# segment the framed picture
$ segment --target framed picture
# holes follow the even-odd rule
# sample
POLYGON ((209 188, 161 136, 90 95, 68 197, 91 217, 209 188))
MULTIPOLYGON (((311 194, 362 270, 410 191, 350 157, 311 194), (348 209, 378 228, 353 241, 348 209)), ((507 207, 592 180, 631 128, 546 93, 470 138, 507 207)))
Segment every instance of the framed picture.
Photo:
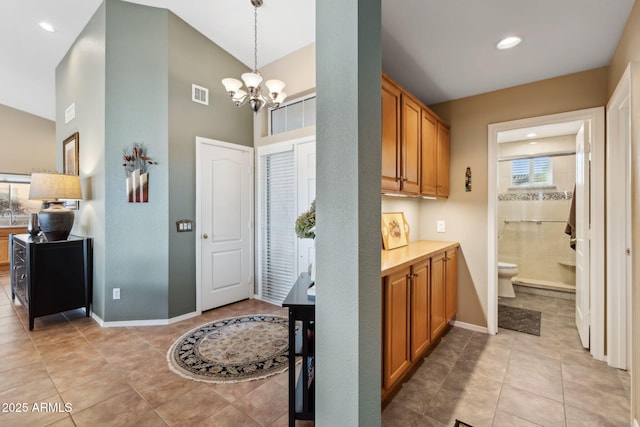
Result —
MULTIPOLYGON (((79 175, 79 133, 75 132, 63 141, 63 174, 79 175)), ((70 209, 79 209, 79 201, 65 201, 64 206, 70 209)))
POLYGON ((404 216, 403 212, 395 212, 391 213, 382 213, 381 226, 383 249, 388 250, 408 245, 409 240, 409 226, 404 216))

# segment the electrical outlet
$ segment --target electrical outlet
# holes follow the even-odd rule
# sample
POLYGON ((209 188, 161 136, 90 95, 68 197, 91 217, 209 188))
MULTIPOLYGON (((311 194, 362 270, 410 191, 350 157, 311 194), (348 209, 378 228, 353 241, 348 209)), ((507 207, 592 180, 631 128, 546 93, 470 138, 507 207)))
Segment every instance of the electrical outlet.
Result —
POLYGON ((440 233, 444 233, 445 231, 445 221, 443 220, 438 220, 437 223, 437 232, 440 233))
POLYGON ((113 299, 115 300, 119 300, 120 298, 120 288, 113 288, 113 299))

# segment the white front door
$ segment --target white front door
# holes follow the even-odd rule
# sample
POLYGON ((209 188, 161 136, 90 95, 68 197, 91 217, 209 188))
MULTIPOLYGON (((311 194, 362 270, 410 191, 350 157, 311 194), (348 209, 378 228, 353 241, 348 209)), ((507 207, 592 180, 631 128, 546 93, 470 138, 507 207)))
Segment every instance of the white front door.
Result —
POLYGON ((575 207, 576 248, 576 324, 583 347, 589 348, 590 344, 590 213, 589 209, 590 203, 590 137, 588 129, 583 124, 576 136, 576 174, 575 207))
POLYGON ((201 301, 200 307, 201 311, 210 309, 249 298, 253 288, 253 209, 252 202, 253 170, 252 165, 253 157, 252 148, 201 138, 197 138, 199 156, 197 162, 198 167, 197 174, 199 219, 196 226, 200 261, 199 266, 201 301))

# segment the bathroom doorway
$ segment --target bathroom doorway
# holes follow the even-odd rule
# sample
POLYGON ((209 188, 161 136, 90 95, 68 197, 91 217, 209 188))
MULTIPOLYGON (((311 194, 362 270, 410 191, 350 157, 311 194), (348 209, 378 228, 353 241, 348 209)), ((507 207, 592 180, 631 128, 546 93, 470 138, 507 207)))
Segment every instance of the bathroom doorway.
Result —
POLYGON ((604 360, 604 305, 598 302, 604 301, 604 128, 604 108, 591 109, 489 125, 489 178, 488 201, 489 263, 495 268, 489 268, 488 280, 489 286, 488 327, 489 333, 497 333, 498 281, 504 286, 505 268, 498 269, 498 261, 509 263, 516 289, 542 294, 548 292, 555 296, 566 296, 576 301, 576 324, 585 347, 590 347, 591 355, 600 360, 604 360), (577 188, 580 197, 576 197, 578 213, 573 229, 579 229, 577 235, 564 234, 569 219, 573 195, 577 188), (589 176, 602 177, 589 183, 589 176), (577 252, 569 246, 577 241, 577 252), (585 142, 580 146, 580 137, 585 142))

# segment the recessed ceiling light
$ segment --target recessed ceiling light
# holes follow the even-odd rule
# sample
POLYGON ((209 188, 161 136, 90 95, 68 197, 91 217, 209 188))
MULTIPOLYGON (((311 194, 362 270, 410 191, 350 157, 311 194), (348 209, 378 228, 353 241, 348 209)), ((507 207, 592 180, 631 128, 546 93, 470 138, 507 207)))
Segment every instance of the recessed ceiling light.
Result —
POLYGON ((533 132, 526 134, 527 139, 528 138, 532 138, 537 136, 538 135, 534 132, 533 132))
POLYGON ((520 37, 514 36, 509 36, 511 37, 507 37, 502 40, 496 45, 497 49, 502 50, 509 49, 514 47, 518 45, 522 40, 520 37))
POLYGON ((55 31, 54 27, 50 24, 44 21, 39 23, 39 26, 43 29, 48 32, 53 32, 55 31))

